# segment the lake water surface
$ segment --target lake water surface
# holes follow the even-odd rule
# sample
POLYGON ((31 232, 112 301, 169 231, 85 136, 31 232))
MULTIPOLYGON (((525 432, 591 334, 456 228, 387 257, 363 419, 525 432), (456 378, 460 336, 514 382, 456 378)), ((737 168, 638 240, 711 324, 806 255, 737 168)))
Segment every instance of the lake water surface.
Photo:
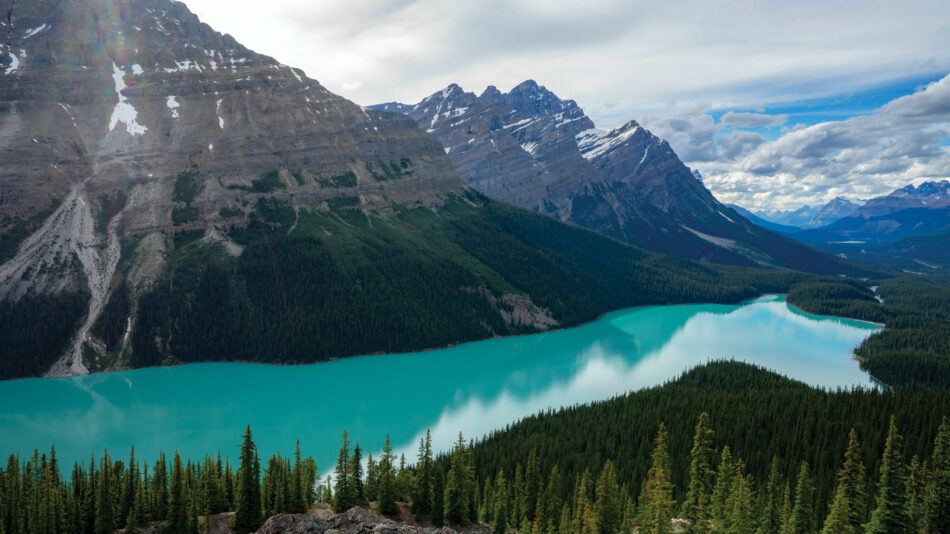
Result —
POLYGON ((487 340, 446 349, 399 355, 368 356, 302 366, 276 366, 236 363, 206 363, 57 379, 28 379, 0 382, 0 454, 30 454, 35 447, 45 451, 54 443, 63 469, 107 448, 114 457, 125 458, 132 443, 139 459, 155 460, 160 449, 172 454, 176 448, 186 457, 199 458, 206 452, 218 452, 236 459, 242 430, 250 423, 263 458, 279 450, 291 454, 299 437, 304 455, 313 455, 323 473, 332 468, 344 426, 367 452, 377 453, 388 431, 395 447, 413 460, 420 435, 429 427, 438 450, 448 449, 460 430, 474 438, 544 409, 604 399, 631 390, 661 384, 685 370, 712 359, 733 359, 755 363, 813 385, 827 387, 874 386, 852 358, 852 350, 879 328, 869 323, 804 314, 788 306, 782 296, 768 296, 738 305, 689 305, 634 308, 611 313, 585 326, 543 334, 487 340))

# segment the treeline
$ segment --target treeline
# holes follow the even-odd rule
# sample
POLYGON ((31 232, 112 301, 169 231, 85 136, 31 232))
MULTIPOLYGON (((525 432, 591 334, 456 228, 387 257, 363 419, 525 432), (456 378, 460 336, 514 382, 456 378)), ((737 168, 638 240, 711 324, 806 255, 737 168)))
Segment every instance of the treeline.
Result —
POLYGON ((434 455, 428 431, 421 440, 414 466, 394 455, 388 436, 379 459, 367 454, 344 433, 333 479, 317 483, 315 462, 296 453, 291 459, 276 454, 262 467, 249 428, 245 433, 237 471, 220 455, 186 463, 176 454, 170 463, 162 456, 151 466, 139 463, 132 452, 127 464, 108 456, 75 466, 68 481, 61 476, 54 451, 20 461, 12 456, 0 474, 0 530, 4 533, 62 532, 96 534, 164 520, 166 532, 195 534, 209 527, 208 516, 234 510, 233 527, 240 533, 255 531, 270 514, 304 512, 316 501, 330 502, 337 511, 365 505, 397 519, 409 510, 421 523, 464 525, 479 522, 491 525, 494 532, 565 533, 671 532, 674 517, 690 532, 792 534, 950 532, 950 395, 915 391, 827 391, 814 389, 749 365, 723 362, 696 368, 672 383, 602 402, 536 415, 475 443, 459 437, 450 453, 434 455))
POLYGON ((788 297, 788 302, 811 312, 844 316, 887 324, 883 331, 868 338, 856 351, 862 367, 876 378, 893 387, 938 390, 950 389, 950 278, 902 276, 876 281, 878 294, 885 300, 880 304, 867 289, 854 282, 827 282, 802 284, 792 288, 788 297))
POLYGON ((934 415, 950 410, 950 397, 940 393, 878 393, 865 397, 861 391, 831 393, 813 389, 743 364, 713 364, 666 386, 610 401, 531 418, 476 444, 467 444, 460 435, 451 453, 433 459, 428 432, 421 442, 415 466, 396 468, 388 439, 379 463, 370 458, 364 474, 358 444, 351 453, 349 436, 344 433, 332 492, 328 481, 321 494, 339 511, 374 501, 380 513, 396 516, 398 501, 408 501, 418 522, 463 525, 479 522, 491 525, 493 532, 628 534, 634 532, 671 532, 675 517, 688 532, 803 534, 950 532, 950 427, 945 416, 934 421, 934 415), (651 409, 650 401, 625 407, 630 412, 672 419, 675 431, 663 425, 611 417, 610 409, 662 390, 672 399, 687 394, 683 404, 651 409), (754 407, 774 391, 769 407, 785 402, 791 407, 782 414, 754 407), (817 411, 810 411, 808 403, 828 399, 817 411), (786 392, 812 392, 810 397, 791 398, 786 392), (703 390, 711 393, 704 400, 688 393, 703 390), (759 391, 758 398, 744 398, 744 390, 759 391), (824 410, 829 402, 839 409, 824 410))
POLYGON ((16 302, 0 299, 0 379, 7 379, 41 375, 46 372, 65 351, 84 314, 89 295, 87 291, 61 293, 57 295, 28 293, 16 302))
POLYGON ((302 458, 298 444, 293 459, 276 455, 270 458, 260 480, 260 461, 249 428, 244 436, 239 467, 236 473, 227 458, 222 461, 221 455, 207 456, 201 461, 183 461, 177 451, 170 462, 163 454, 151 465, 137 461, 133 447, 127 463, 112 458, 107 451, 97 460, 92 456, 88 465, 76 463, 67 480, 60 471, 54 448, 47 455, 36 452, 29 458, 21 460, 11 454, 5 468, 0 467, 0 534, 103 534, 122 529, 133 529, 156 522, 164 522, 164 532, 171 534, 196 534, 210 527, 210 515, 236 510, 233 526, 237 532, 251 532, 259 527, 264 518, 279 513, 301 513, 307 511, 314 500, 317 467, 312 458, 302 458))
MULTIPOLYGON (((182 362, 228 360, 301 363, 367 353, 412 351, 503 335, 534 332, 532 325, 506 323, 499 297, 506 293, 527 294, 536 305, 549 309, 561 327, 594 319, 606 311, 637 305, 706 302, 734 303, 766 292, 781 292, 812 276, 798 273, 706 265, 640 250, 586 230, 472 194, 468 197, 448 199, 439 210, 409 209, 387 214, 360 211, 359 206, 332 203, 329 211, 301 209, 298 216, 287 206, 288 217, 275 218, 259 212, 244 228, 231 228, 228 236, 245 248, 237 259, 198 238, 178 240, 163 279, 139 300, 132 336, 131 367, 158 365, 170 357, 182 362)), ((103 331, 125 332, 125 319, 118 314, 104 319, 103 331)))

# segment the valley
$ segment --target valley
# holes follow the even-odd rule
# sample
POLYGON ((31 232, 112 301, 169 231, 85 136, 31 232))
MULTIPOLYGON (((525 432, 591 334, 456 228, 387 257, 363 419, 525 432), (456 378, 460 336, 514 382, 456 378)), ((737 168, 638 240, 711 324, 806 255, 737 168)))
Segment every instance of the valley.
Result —
POLYGON ((950 532, 950 151, 950 80, 938 53, 904 50, 894 32, 946 41, 950 11, 904 27, 916 9, 882 15, 880 5, 827 17, 845 30, 820 26, 836 5, 674 6, 679 14, 656 18, 668 5, 631 6, 458 2, 275 2, 250 6, 209 0, 0 0, 0 454, 0 534, 360 534, 373 533, 564 534, 931 534, 950 532), (882 42, 876 72, 859 61, 882 42))

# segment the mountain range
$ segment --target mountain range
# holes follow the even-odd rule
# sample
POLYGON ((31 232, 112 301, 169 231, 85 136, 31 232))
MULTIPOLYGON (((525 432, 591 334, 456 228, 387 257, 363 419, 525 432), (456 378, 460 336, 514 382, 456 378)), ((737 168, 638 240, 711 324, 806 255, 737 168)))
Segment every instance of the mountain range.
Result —
POLYGON ((757 211, 753 214, 760 219, 789 230, 777 230, 783 233, 789 233, 801 230, 822 227, 848 216, 864 204, 860 202, 856 202, 843 197, 837 197, 818 208, 806 205, 794 210, 786 210, 757 211))
MULTIPOLYGON (((466 151, 458 145, 443 146, 403 114, 366 109, 332 93, 299 70, 252 51, 199 21, 182 3, 165 0, 39 0, 28 2, 0 1, 4 19, 0 69, 0 377, 76 375, 98 370, 209 360, 308 362, 358 354, 418 350, 493 336, 538 331, 587 321, 612 308, 675 302, 732 302, 768 291, 783 291, 795 277, 780 272, 722 269, 647 252, 547 217, 491 200, 467 186, 448 159, 466 151)), ((663 142, 633 123, 611 132, 597 132, 575 106, 555 100, 532 83, 523 87, 518 118, 484 115, 476 154, 500 142, 499 170, 481 175, 486 188, 515 191, 522 204, 541 190, 551 190, 550 203, 532 206, 565 219, 614 226, 614 236, 629 236, 634 222, 645 244, 671 242, 700 248, 693 256, 727 262, 795 265, 836 272, 844 269, 831 258, 759 230, 716 202, 663 142), (531 117, 546 117, 556 104, 562 126, 544 134, 531 117), (507 170, 515 159, 532 183, 510 184, 507 170), (563 174, 570 164, 610 180, 563 174), (536 148, 513 146, 515 134, 538 140, 536 148), (563 152, 534 167, 532 153, 563 152), (752 249, 728 236, 734 234, 764 246, 752 249), (778 253, 764 245, 780 242, 778 253)), ((430 104, 442 108, 427 129, 444 128, 462 117, 453 99, 468 97, 454 89, 430 104)), ((506 106, 500 93, 484 95, 506 106)))
POLYGON ((944 180, 936 182, 925 182, 917 186, 911 185, 898 189, 887 195, 870 199, 850 215, 823 227, 790 234, 795 239, 849 258, 886 264, 906 270, 930 272, 950 268, 944 248, 950 229, 950 181, 944 180))
POLYGON ((613 130, 600 130, 573 100, 564 100, 530 79, 503 93, 491 85, 479 96, 453 84, 412 105, 394 102, 371 106, 375 109, 405 113, 440 142, 461 177, 474 188, 491 197, 583 226, 630 244, 691 259, 718 263, 754 266, 778 266, 810 271, 836 274, 848 270, 835 259, 755 225, 715 199, 695 173, 683 164, 668 143, 632 120, 613 130))

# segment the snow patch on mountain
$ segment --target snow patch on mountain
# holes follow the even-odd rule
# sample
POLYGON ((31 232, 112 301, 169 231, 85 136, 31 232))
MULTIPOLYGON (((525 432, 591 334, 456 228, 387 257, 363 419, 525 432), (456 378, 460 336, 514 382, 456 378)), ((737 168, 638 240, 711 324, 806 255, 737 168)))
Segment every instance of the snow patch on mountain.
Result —
POLYGON ((179 115, 178 109, 180 106, 175 96, 168 96, 166 99, 166 107, 171 110, 173 118, 178 119, 179 115))
POLYGON ((113 62, 113 78, 118 101, 111 115, 109 130, 112 131, 120 123, 124 124, 128 133, 133 136, 144 134, 148 128, 137 123, 137 111, 122 93, 127 88, 124 79, 126 73, 113 62))

